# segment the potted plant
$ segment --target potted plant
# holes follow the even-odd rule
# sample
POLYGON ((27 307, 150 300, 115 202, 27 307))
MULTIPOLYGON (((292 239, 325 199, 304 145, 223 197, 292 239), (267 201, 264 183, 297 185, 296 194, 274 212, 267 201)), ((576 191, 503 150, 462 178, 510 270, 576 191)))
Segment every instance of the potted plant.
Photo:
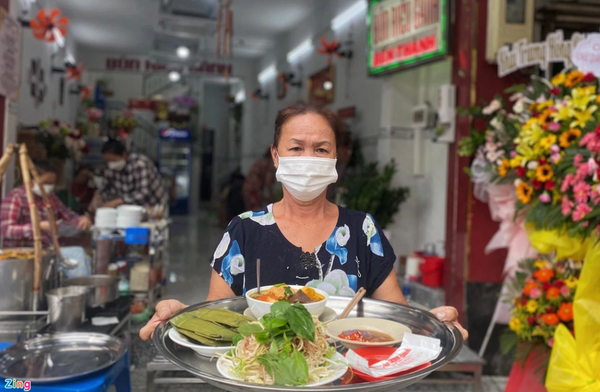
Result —
POLYGON ((366 212, 372 216, 382 229, 386 229, 393 221, 394 215, 399 211, 400 205, 408 198, 410 191, 408 187, 392 187, 392 180, 397 170, 393 160, 384 167, 382 173, 378 169, 378 163, 366 163, 362 157, 357 160, 352 173, 347 175, 344 181, 344 190, 341 197, 341 201, 344 206, 350 209, 366 212))

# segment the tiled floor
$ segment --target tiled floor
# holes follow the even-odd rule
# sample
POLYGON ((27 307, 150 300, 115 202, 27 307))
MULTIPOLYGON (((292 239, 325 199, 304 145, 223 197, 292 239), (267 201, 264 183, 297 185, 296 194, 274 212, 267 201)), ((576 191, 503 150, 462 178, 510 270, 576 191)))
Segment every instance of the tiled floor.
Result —
MULTIPOLYGON (((216 226, 214 219, 210 219, 207 212, 203 211, 193 217, 174 217, 171 229, 170 250, 170 261, 167 274, 168 281, 165 298, 175 298, 189 305, 201 302, 206 298, 211 271, 209 264, 214 249, 220 241, 222 234, 222 230, 216 226)), ((132 382, 133 392, 147 391, 146 380, 146 364, 157 354, 151 343, 142 341, 135 335, 133 343, 133 350, 132 363, 134 367, 132 374, 132 382)), ((466 385, 442 384, 417 384, 403 390, 413 392, 443 391, 454 392, 473 391, 472 386, 466 385)), ((157 385, 153 391, 158 392, 219 391, 218 389, 206 384, 199 384, 187 385, 179 384, 177 385, 157 385)), ((506 377, 484 377, 482 385, 482 392, 501 392, 505 389, 506 377)), ((178 376, 188 377, 187 373, 179 373, 178 376)))

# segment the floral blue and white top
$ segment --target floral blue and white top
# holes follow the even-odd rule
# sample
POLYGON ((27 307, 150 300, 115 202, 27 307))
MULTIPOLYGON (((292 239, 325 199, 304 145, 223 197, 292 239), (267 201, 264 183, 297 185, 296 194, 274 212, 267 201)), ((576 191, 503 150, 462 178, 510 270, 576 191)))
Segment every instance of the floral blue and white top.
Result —
POLYGON ((365 287, 368 296, 378 288, 392 271, 396 257, 391 246, 372 217, 368 214, 339 207, 339 217, 335 228, 328 240, 316 248, 313 254, 302 252, 301 248, 290 243, 279 230, 272 213, 272 204, 260 211, 244 213, 233 219, 214 253, 211 265, 230 286, 236 295, 243 295, 246 291, 256 287, 256 260, 261 259, 261 285, 271 285, 281 283, 304 285, 321 289, 332 295, 353 296, 359 287, 365 287))

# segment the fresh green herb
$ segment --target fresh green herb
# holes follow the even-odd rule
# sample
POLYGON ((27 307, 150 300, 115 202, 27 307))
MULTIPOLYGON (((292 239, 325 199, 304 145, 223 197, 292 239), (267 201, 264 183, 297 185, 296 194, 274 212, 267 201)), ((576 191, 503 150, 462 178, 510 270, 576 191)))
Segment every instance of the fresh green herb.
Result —
MULTIPOLYGON (((291 340, 297 336, 315 342, 315 326, 312 317, 305 307, 300 304, 291 305, 286 301, 280 301, 271 305, 271 312, 263 316, 260 320, 260 325, 256 323, 242 325, 238 330, 239 334, 234 340, 235 345, 244 338, 253 335, 257 342, 263 344, 270 343, 269 352, 258 356, 257 360, 274 379, 276 385, 304 385, 308 383, 308 365, 303 354, 292 346, 291 340)), ((334 347, 331 356, 335 351, 334 347)))
POLYGON ((272 286, 274 287, 281 287, 287 285, 284 283, 279 283, 281 284, 276 284, 272 286))
POLYGON ((284 293, 286 297, 290 297, 294 294, 289 286, 286 286, 284 289, 284 293))

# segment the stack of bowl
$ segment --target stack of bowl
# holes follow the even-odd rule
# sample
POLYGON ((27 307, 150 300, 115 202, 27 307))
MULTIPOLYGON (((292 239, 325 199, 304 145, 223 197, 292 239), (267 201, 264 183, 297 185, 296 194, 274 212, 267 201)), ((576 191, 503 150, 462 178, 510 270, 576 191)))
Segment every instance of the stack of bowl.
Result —
POLYGON ((95 226, 103 232, 101 233, 108 234, 117 227, 117 210, 113 208, 99 208, 96 210, 95 221, 95 226))
POLYGON ((139 226, 142 220, 144 209, 143 207, 134 205, 122 205, 117 208, 117 228, 122 229, 139 226))

